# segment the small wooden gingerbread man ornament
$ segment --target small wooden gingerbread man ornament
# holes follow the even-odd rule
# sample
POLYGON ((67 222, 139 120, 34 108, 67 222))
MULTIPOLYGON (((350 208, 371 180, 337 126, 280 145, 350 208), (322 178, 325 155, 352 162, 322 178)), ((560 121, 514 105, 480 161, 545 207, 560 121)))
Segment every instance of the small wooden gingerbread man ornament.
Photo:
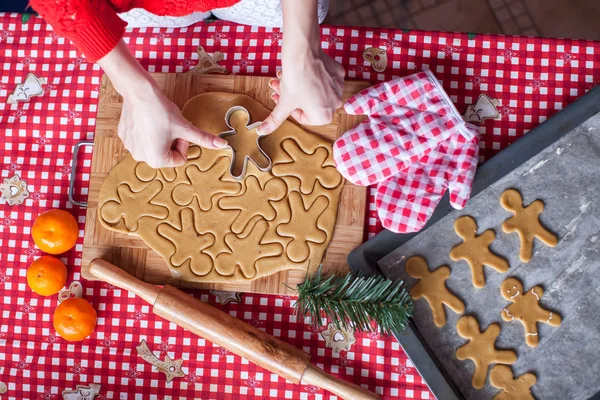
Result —
POLYGON ((480 389, 484 386, 489 366, 496 363, 505 364, 512 364, 517 361, 517 356, 513 351, 507 350, 497 350, 495 347, 495 342, 500 332, 500 326, 497 324, 491 324, 487 330, 481 333, 477 320, 471 316, 462 316, 457 323, 457 331, 460 336, 469 340, 469 342, 456 350, 456 359, 461 360, 471 359, 475 364, 475 371, 473 375, 472 382, 473 387, 480 389))
POLYGON ((492 400, 535 400, 531 393, 531 387, 538 381, 535 375, 531 373, 527 373, 520 376, 515 379, 511 370, 511 368, 505 365, 495 365, 490 372, 490 382, 493 387, 503 390, 499 393, 492 400))
POLYGON ((501 205, 507 210, 515 214, 514 216, 506 220, 502 226, 503 231, 507 233, 517 232, 521 240, 520 258, 522 262, 530 262, 533 250, 533 239, 537 238, 550 247, 555 247, 558 242, 557 237, 542 226, 539 220, 539 216, 544 209, 544 205, 542 201, 536 200, 527 207, 523 207, 523 202, 522 197, 518 191, 513 189, 508 189, 501 196, 501 205))
POLYGON ((506 272, 509 268, 508 262, 504 259, 492 253, 489 249, 490 244, 495 240, 496 236, 492 230, 487 230, 477 237, 477 225, 475 220, 469 216, 462 216, 455 221, 454 227, 457 234, 463 239, 463 243, 456 246, 450 251, 450 256, 452 260, 457 261, 463 259, 467 261, 471 269, 473 285, 478 288, 483 288, 485 285, 484 266, 488 266, 501 273, 506 272))
POLYGON ((501 294, 505 299, 513 303, 502 310, 502 318, 506 321, 510 321, 519 320, 523 325, 525 330, 526 342, 530 347, 536 347, 539 343, 539 338, 537 326, 537 322, 542 322, 554 327, 558 327, 562 321, 561 317, 555 313, 546 310, 539 305, 539 301, 543 295, 543 289, 537 285, 527 292, 523 292, 523 287, 521 282, 515 278, 508 278, 502 284, 500 288, 501 294))
POLYGON ((208 55, 208 54, 202 46, 197 47, 198 60, 198 64, 188 72, 191 74, 229 74, 226 68, 218 64, 218 62, 222 61, 224 57, 223 53, 219 51, 215 51, 212 56, 208 55))
POLYGON ((445 282, 450 276, 450 269, 446 266, 440 267, 433 271, 430 271, 426 261, 421 257, 411 257, 406 263, 405 269, 408 275, 419 280, 412 288, 410 292, 411 296, 415 301, 422 297, 426 299, 430 306, 435 324, 438 328, 444 326, 446 322, 446 314, 443 306, 445 305, 458 314, 462 314, 465 308, 464 303, 450 292, 447 288, 445 282))

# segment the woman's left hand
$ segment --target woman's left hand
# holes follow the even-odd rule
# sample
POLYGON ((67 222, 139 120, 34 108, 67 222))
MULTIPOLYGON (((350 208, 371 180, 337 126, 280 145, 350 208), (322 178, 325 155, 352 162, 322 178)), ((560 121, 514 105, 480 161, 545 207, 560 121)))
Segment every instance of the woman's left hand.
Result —
POLYGON ((258 130, 261 135, 273 133, 290 115, 300 124, 315 125, 325 125, 331 122, 335 112, 342 104, 342 95, 345 72, 341 65, 318 48, 316 51, 310 51, 306 54, 295 53, 287 58, 284 50, 282 65, 282 71, 278 71, 278 78, 273 79, 268 83, 274 92, 271 96, 277 105, 270 115, 260 126, 258 130))

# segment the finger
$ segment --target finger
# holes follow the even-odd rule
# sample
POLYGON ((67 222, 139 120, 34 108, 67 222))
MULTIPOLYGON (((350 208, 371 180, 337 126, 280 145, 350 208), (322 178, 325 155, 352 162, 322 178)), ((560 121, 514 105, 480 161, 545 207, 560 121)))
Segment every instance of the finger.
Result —
POLYGON ((181 166, 185 164, 186 160, 179 151, 173 150, 169 150, 165 157, 165 158, 161 164, 161 168, 166 167, 177 167, 181 166))
POLYGON ((227 141, 219 137, 212 134, 199 129, 193 126, 182 128, 178 133, 178 137, 187 141, 208 149, 222 149, 228 145, 227 141))
POLYGON ((281 84, 279 80, 277 79, 271 79, 269 82, 269 86, 275 93, 280 94, 281 94, 281 84))
POLYGON ((292 111, 291 116, 300 124, 306 124, 306 114, 300 109, 296 109, 292 111))
POLYGON ((282 79, 282 70, 280 69, 276 71, 276 74, 277 78, 282 79))
POLYGON ((274 92, 274 93, 271 94, 271 97, 275 103, 276 104, 278 104, 280 99, 280 95, 274 92))
POLYGON ((184 160, 187 160, 188 154, 189 144, 190 143, 182 139, 176 139, 173 143, 172 147, 171 148, 172 150, 177 152, 180 153, 184 160))
POLYGON ((281 126, 285 120, 289 117, 293 109, 283 102, 279 102, 275 107, 271 113, 257 129, 257 133, 260 135, 266 135, 271 133, 281 126))

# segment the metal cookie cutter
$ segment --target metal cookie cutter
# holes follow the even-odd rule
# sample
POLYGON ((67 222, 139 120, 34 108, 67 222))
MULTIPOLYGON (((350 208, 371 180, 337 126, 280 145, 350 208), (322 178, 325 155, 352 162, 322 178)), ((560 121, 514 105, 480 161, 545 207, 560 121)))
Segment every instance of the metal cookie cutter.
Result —
MULTIPOLYGON (((232 157, 230 169, 230 173, 233 178, 239 180, 243 179, 246 173, 247 165, 249 160, 253 162, 260 171, 269 172, 272 167, 272 161, 260 145, 260 141, 267 135, 258 135, 257 133, 256 146, 259 151, 269 163, 266 167, 262 167, 253 159, 247 154, 245 154, 241 173, 235 176, 234 169, 236 164, 236 160, 238 156, 236 150, 230 145, 227 146, 232 150, 232 157)), ((231 130, 222 133, 218 136, 225 139, 228 136, 244 134, 248 134, 248 132, 240 133, 232 124, 231 118, 234 113, 241 111, 246 114, 246 120, 243 128, 247 131, 251 131, 257 128, 263 121, 260 121, 250 124, 251 116, 247 109, 241 106, 234 106, 228 110, 225 116, 225 121, 227 125, 231 130)))

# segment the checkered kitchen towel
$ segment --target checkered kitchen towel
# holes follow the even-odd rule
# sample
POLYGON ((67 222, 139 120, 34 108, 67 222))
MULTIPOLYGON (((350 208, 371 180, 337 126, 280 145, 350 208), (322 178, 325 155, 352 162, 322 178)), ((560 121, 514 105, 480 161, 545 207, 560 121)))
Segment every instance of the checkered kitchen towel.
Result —
POLYGON ((451 204, 458 209, 464 208, 470 195, 472 183, 478 160, 479 131, 464 121, 431 71, 425 71, 406 77, 379 84, 362 91, 348 100, 344 107, 349 114, 365 114, 369 116, 363 123, 345 133, 334 145, 334 157, 337 169, 350 181, 359 185, 377 184, 376 205, 379 217, 384 227, 395 232, 403 233, 418 231, 424 226, 447 189, 450 189, 451 204))

